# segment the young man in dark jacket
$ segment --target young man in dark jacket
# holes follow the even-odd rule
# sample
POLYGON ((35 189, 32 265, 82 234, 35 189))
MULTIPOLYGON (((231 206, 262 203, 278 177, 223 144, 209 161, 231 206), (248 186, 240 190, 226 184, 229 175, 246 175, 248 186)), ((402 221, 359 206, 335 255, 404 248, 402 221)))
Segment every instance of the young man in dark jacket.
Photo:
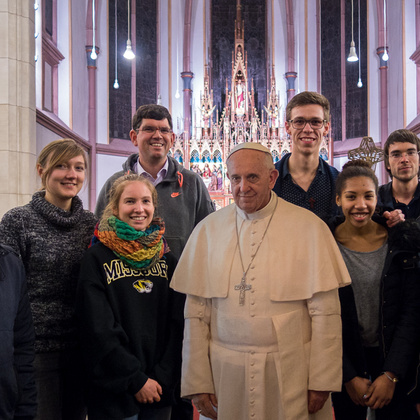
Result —
POLYGON ((394 131, 390 134, 384 145, 385 159, 385 165, 388 172, 392 178, 391 182, 383 185, 379 188, 378 201, 378 205, 382 211, 387 211, 398 210, 403 213, 406 219, 417 219, 420 215, 420 200, 419 165, 420 141, 416 134, 407 129, 402 129, 394 131))

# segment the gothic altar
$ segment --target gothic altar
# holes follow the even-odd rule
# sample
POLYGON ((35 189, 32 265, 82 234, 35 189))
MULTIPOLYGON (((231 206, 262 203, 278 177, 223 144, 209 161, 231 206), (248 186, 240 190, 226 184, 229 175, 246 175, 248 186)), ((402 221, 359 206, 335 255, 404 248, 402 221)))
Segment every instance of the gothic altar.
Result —
MULTIPOLYGON (((284 126, 285 114, 285 106, 279 103, 279 95, 276 89, 276 83, 273 64, 270 80, 270 88, 267 92, 267 104, 259 116, 255 104, 255 98, 253 80, 248 80, 247 55, 244 45, 244 22, 241 17, 241 6, 238 0, 235 24, 235 48, 232 54, 232 70, 230 81, 226 76, 225 99, 224 108, 220 116, 213 102, 213 92, 210 87, 210 79, 207 65, 205 69, 204 88, 201 94, 199 112, 193 111, 195 117, 190 139, 187 132, 177 135, 170 153, 178 162, 201 176, 217 208, 226 206, 232 202, 232 198, 229 181, 226 175, 226 158, 232 148, 236 145, 243 142, 257 142, 267 147, 271 152, 274 162, 279 161, 283 155, 291 151, 291 143, 284 126)), ((330 139, 325 138, 319 153, 324 159, 328 161, 330 139)))

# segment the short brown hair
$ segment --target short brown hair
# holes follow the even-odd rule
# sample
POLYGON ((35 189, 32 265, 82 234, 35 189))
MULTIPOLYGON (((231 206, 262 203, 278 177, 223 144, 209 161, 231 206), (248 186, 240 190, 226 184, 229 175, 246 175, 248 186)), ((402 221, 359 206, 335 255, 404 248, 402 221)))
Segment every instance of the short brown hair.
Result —
POLYGON ((405 143, 403 142, 411 143, 415 145, 417 151, 420 151, 420 140, 415 133, 409 130, 405 129, 399 129, 392 132, 388 137, 384 145, 384 153, 385 167, 390 176, 392 176, 392 172, 388 169, 389 163, 389 151, 390 145, 397 143, 405 143))
MULTIPOLYGON (((41 176, 42 189, 46 189, 46 181, 53 169, 58 165, 67 162, 71 159, 78 156, 82 156, 85 164, 85 171, 87 171, 88 164, 86 154, 83 148, 72 139, 59 139, 51 142, 43 148, 37 160, 36 164, 44 169, 44 170, 41 176)), ((85 175, 85 180, 88 178, 85 175)))
POLYGON ((173 129, 172 120, 171 114, 169 113, 168 109, 163 106, 155 104, 146 104, 148 105, 143 105, 138 108, 132 119, 132 130, 138 130, 141 125, 143 119, 163 120, 166 118, 168 121, 171 130, 173 129))
POLYGON ((328 123, 330 119, 330 104, 327 98, 321 94, 316 92, 308 91, 304 91, 294 96, 288 103, 286 109, 286 119, 288 122, 291 118, 291 112, 293 108, 301 106, 314 104, 319 105, 323 108, 324 114, 324 118, 328 123))
POLYGON ((116 179, 113 184, 110 191, 109 196, 109 201, 103 213, 102 218, 108 218, 113 215, 114 215, 114 211, 118 209, 119 202, 125 188, 129 183, 134 182, 140 182, 146 185, 151 193, 152 197, 152 201, 156 211, 158 204, 158 197, 156 189, 150 181, 142 175, 131 173, 122 176, 116 179))

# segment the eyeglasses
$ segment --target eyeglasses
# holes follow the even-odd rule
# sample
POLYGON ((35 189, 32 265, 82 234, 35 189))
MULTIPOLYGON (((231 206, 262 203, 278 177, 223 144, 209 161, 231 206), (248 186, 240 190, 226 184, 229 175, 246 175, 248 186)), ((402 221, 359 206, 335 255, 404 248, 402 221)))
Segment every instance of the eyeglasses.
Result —
POLYGON ((394 151, 396 152, 391 152, 388 157, 392 159, 398 160, 402 158, 405 154, 407 157, 412 159, 416 157, 420 152, 415 150, 409 150, 405 152, 394 151))
POLYGON ((169 128, 150 127, 148 126, 141 129, 138 129, 138 131, 141 131, 147 133, 145 134, 153 135, 157 132, 155 131, 159 131, 162 136, 168 135, 172 133, 172 130, 169 128))
POLYGON ((302 129, 309 123, 310 127, 315 130, 320 129, 322 128, 327 121, 328 120, 315 119, 307 120, 303 118, 296 118, 292 120, 288 120, 289 123, 292 124, 293 128, 298 129, 302 129))

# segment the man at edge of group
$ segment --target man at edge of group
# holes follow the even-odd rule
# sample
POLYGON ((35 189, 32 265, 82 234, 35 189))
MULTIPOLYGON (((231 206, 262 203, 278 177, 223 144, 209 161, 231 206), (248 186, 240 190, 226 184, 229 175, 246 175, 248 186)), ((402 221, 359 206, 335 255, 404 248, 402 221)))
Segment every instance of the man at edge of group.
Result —
POLYGON ((378 201, 378 206, 382 211, 389 212, 396 210, 401 211, 404 215, 406 219, 418 219, 420 215, 420 187, 418 178, 419 176, 419 163, 420 141, 416 134, 406 129, 400 129, 391 133, 387 139, 384 146, 385 162, 386 169, 392 178, 391 182, 383 185, 379 188, 378 201))
MULTIPOLYGON (((132 172, 143 175, 152 182, 158 194, 159 210, 158 216, 162 217, 165 223, 165 237, 171 250, 177 258, 179 258, 189 236, 196 225, 210 213, 214 211, 214 205, 200 176, 180 165, 174 158, 167 156, 168 152, 173 145, 175 138, 173 131, 172 117, 166 107, 154 104, 148 104, 139 107, 133 117, 130 135, 131 142, 138 148, 138 153, 130 155, 123 165, 123 170, 116 173, 109 178, 104 185, 98 197, 95 214, 100 217, 109 200, 109 192, 114 181, 124 174, 132 172)), ((193 414, 192 405, 188 402, 182 402, 174 406, 172 410, 172 419, 192 420, 193 414)))
POLYGON ((324 136, 328 134, 330 126, 330 103, 326 97, 316 92, 304 91, 294 96, 287 105, 285 127, 292 140, 292 151, 284 156, 275 166, 280 173, 273 189, 276 194, 287 201, 311 211, 325 221, 336 214, 337 208, 335 201, 335 181, 338 175, 338 170, 330 165, 319 156, 320 147, 324 136))
POLYGON ((183 397, 192 399, 203 418, 223 420, 256 418, 281 420, 332 419, 332 411, 329 399, 330 391, 341 389, 342 363, 341 325, 338 287, 349 284, 350 278, 336 244, 326 224, 310 212, 280 199, 271 191, 278 175, 268 149, 258 143, 242 143, 231 150, 227 160, 227 169, 235 203, 210 215, 197 226, 190 237, 173 276, 171 287, 180 292, 187 294, 181 387, 183 397))

